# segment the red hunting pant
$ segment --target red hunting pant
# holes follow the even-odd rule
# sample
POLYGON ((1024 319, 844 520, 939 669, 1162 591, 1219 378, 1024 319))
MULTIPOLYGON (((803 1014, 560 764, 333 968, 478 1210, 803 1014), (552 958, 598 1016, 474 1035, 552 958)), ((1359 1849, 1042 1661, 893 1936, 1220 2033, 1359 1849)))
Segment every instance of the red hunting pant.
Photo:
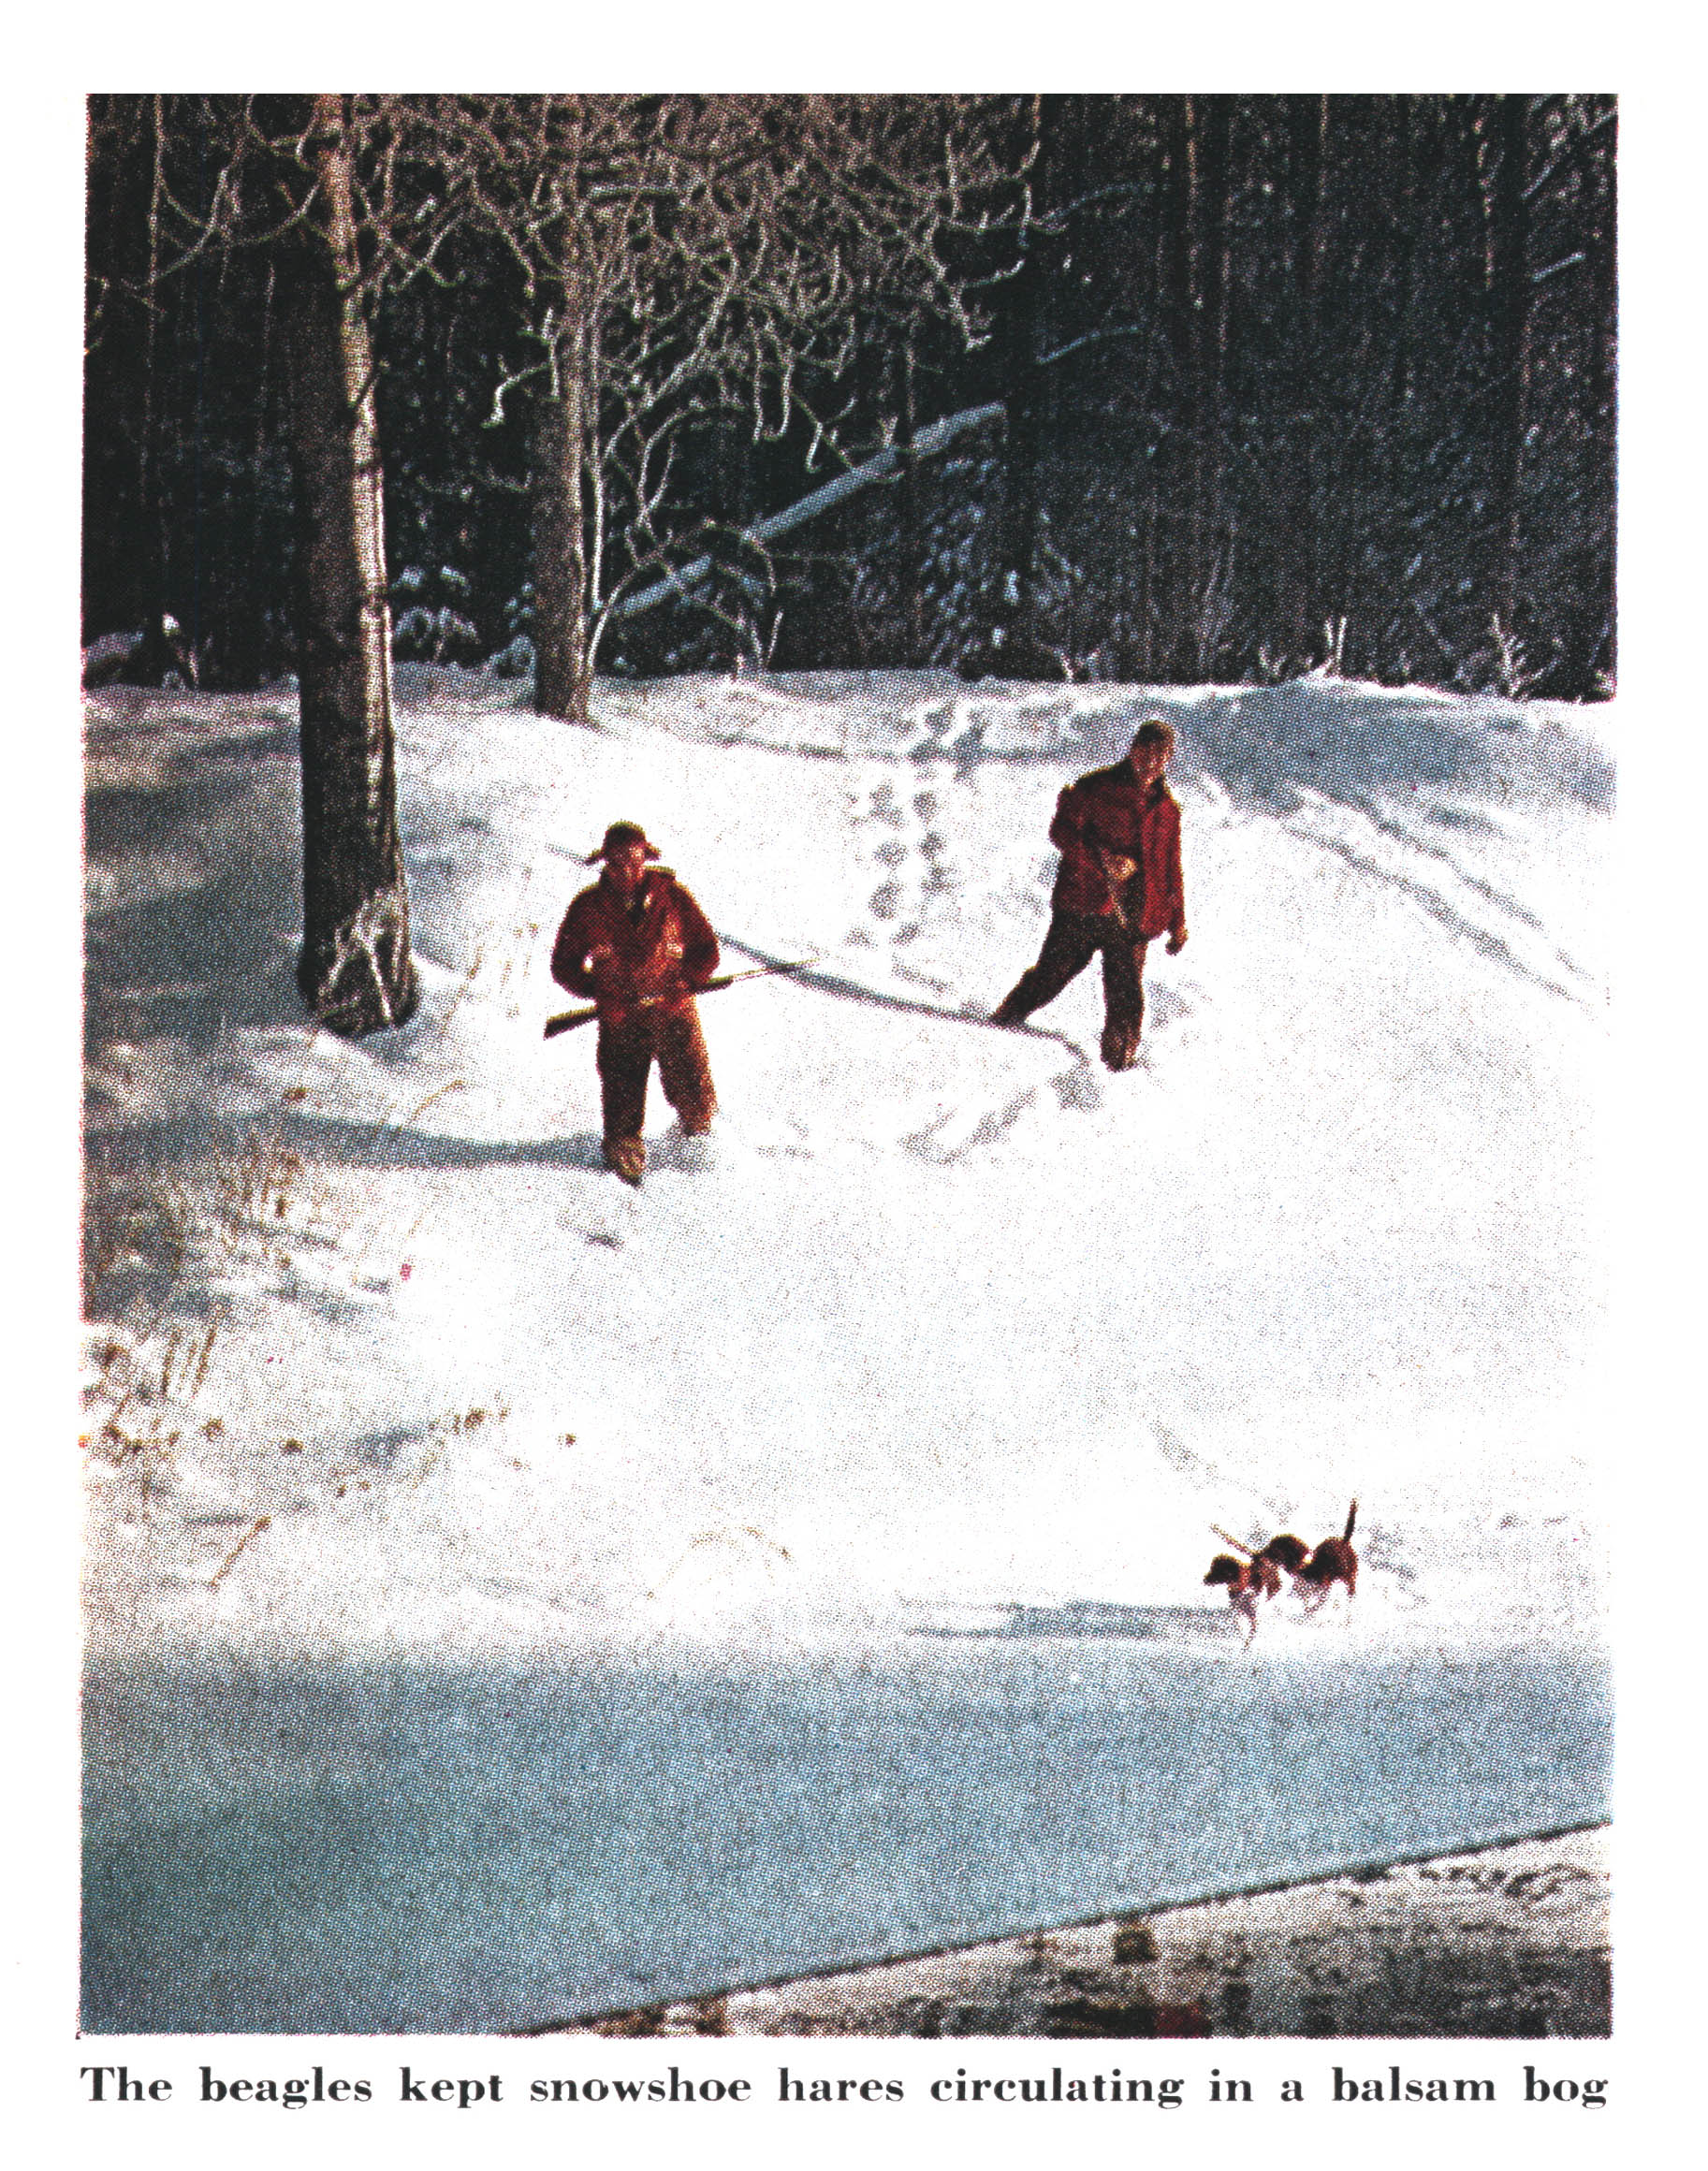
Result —
POLYGON ((1001 1024, 1018 1024, 1055 998, 1102 950, 1105 1014, 1101 1048, 1103 1062, 1114 1071, 1129 1069, 1136 1056, 1143 1016, 1142 971, 1148 940, 1133 937, 1113 914, 1083 915, 1055 913, 1038 959, 1024 974, 995 1014, 1001 1024))
POLYGON ((708 1131, 717 1106, 707 1050, 695 1010, 690 1005, 679 1011, 642 1010, 618 1024, 600 1024, 596 1060, 602 1086, 603 1118, 607 1158, 614 1144, 637 1148, 644 1124, 650 1069, 656 1059, 664 1092, 688 1136, 708 1131))

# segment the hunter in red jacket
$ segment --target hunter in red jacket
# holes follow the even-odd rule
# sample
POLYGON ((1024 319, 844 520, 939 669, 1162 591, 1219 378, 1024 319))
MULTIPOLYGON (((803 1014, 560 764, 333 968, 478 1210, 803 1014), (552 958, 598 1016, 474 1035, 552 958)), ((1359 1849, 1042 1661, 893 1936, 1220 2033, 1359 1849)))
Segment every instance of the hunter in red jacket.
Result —
POLYGON ((572 900, 554 943, 550 971, 561 986, 595 1001, 599 1013, 596 1063, 601 1077, 605 1163, 626 1182, 639 1186, 647 1158, 642 1135, 650 1067, 657 1060, 663 1089, 688 1137, 708 1131, 717 1102, 693 996, 715 975, 721 955, 717 937, 697 903, 668 868, 649 866, 660 855, 637 823, 616 823, 589 861, 605 861, 600 880, 572 900))
POLYGON ((1106 1015, 1100 1052, 1111 1071, 1128 1070, 1135 1060, 1143 1015, 1143 965, 1148 942, 1166 933, 1169 954, 1177 954, 1187 940, 1180 853, 1180 809, 1163 780, 1175 743, 1172 727, 1157 719, 1140 726, 1126 761, 1083 777, 1061 793, 1048 836, 1062 853, 1052 898, 1052 921, 1039 957, 991 1016, 998 1026, 1017 1026, 1057 996, 1102 951, 1106 1015))

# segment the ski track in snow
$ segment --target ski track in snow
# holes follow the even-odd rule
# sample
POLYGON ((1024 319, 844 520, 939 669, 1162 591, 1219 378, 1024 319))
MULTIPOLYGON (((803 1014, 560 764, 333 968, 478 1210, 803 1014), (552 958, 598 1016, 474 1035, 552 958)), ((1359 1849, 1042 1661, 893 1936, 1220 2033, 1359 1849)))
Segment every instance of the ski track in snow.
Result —
POLYGON ((298 908, 294 705, 288 697, 97 694, 89 702, 90 1150, 127 1204, 89 1342, 90 1600, 96 1650, 257 1642, 282 1654, 839 1648, 1116 1608, 1175 1609, 1194 1647, 1234 1653, 1202 1582, 1217 1522, 1255 1541, 1283 1523, 1320 1537, 1357 1494, 1366 1573, 1352 1620, 1271 1609, 1264 1645, 1288 1653, 1512 1644, 1598 1634, 1600 1550, 1587 1473, 1602 1298, 1592 1146, 1604 995, 1597 926, 1612 769, 1574 709, 1333 684, 1259 689, 969 688, 937 675, 601 684, 590 731, 535 719, 492 680, 400 671, 401 809, 424 1002, 403 1032, 349 1045, 308 1027, 290 982, 298 908), (543 1044, 552 934, 605 825, 639 818, 720 928, 731 964, 817 955, 810 970, 708 998, 703 1013, 723 1110, 708 1152, 673 1135, 654 1082, 648 1186, 632 1196, 601 1171, 591 1033, 543 1044), (1060 785, 1119 752, 1148 713, 1176 722, 1191 942, 1177 960, 1152 946, 1142 1063, 1117 1079, 1098 1066, 1096 969, 1018 1034, 981 1023, 1041 941, 1056 858, 1044 836, 1060 785))

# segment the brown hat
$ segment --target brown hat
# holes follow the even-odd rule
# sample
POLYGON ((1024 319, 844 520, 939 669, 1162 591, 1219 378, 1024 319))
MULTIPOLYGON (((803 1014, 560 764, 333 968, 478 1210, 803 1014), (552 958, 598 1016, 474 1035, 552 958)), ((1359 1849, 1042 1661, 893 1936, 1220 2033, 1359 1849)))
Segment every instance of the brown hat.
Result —
POLYGON ((609 824, 600 846, 587 856, 587 864, 591 865, 608 858, 615 851, 636 844, 643 846, 648 860, 657 860, 660 856, 659 848, 650 843, 640 824, 631 822, 620 821, 609 824))

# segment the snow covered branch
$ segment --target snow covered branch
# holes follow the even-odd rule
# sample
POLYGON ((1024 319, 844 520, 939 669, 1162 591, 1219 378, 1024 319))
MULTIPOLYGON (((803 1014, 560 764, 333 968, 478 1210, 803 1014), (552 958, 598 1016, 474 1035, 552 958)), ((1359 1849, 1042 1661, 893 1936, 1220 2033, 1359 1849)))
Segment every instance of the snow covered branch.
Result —
MULTIPOLYGON (((772 516, 755 523, 743 532, 743 540, 756 545, 766 543, 831 509, 863 488, 898 473, 906 455, 892 445, 772 516)), ((929 457, 945 449, 967 431, 1002 420, 1005 411, 1001 403, 994 402, 960 411, 917 432, 911 450, 913 458, 929 457)), ((715 561, 705 555, 618 606, 613 615, 630 619, 669 599, 684 600, 711 575, 715 561)))

